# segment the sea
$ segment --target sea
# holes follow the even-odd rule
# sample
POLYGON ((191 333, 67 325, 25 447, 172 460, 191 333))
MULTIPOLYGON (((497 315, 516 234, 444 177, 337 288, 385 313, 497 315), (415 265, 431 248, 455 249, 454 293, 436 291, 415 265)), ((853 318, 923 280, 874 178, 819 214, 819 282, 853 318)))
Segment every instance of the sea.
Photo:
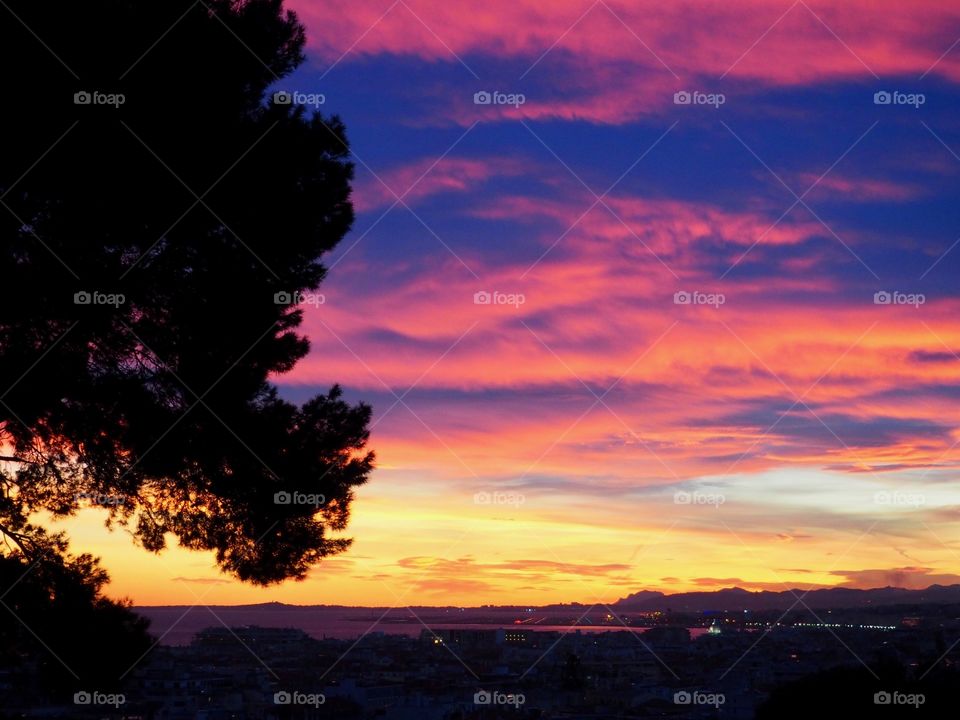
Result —
MULTIPOLYGON (((577 619, 568 623, 547 622, 550 616, 506 611, 498 608, 461 610, 454 608, 354 608, 322 606, 295 606, 272 604, 252 606, 170 606, 136 607, 135 611, 151 620, 150 631, 164 645, 184 645, 189 643, 197 633, 208 628, 255 626, 273 628, 296 628, 317 639, 332 639, 349 640, 373 633, 419 637, 423 629, 524 629, 542 631, 594 633, 607 632, 645 632, 650 626, 624 625, 614 620, 595 622, 577 619)), ((692 638, 707 633, 707 627, 689 627, 692 638)))

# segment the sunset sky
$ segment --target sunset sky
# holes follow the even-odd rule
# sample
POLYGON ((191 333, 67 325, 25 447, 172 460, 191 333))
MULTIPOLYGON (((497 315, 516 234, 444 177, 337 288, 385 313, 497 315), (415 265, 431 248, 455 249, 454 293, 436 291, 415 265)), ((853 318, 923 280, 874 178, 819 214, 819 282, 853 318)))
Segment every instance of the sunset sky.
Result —
POLYGON ((329 258, 323 305, 307 305, 304 326, 314 350, 293 372, 276 380, 287 398, 302 401, 339 381, 350 399, 371 402, 378 467, 354 503, 350 551, 317 567, 306 581, 259 590, 217 573, 211 556, 172 549, 153 557, 102 526, 103 514, 89 509, 67 524, 75 550, 99 554, 114 578, 108 592, 144 604, 227 604, 271 601, 366 605, 609 602, 638 590, 761 589, 839 585, 920 587, 960 582, 960 495, 956 482, 960 446, 960 4, 945 0, 915 2, 749 0, 656 2, 497 0, 466 4, 428 0, 288 1, 308 27, 308 61, 276 89, 325 95, 324 113, 342 116, 355 153, 355 227, 329 258), (481 92, 523 95, 523 104, 475 104, 481 92), (485 291, 504 303, 476 304, 474 295, 485 291))

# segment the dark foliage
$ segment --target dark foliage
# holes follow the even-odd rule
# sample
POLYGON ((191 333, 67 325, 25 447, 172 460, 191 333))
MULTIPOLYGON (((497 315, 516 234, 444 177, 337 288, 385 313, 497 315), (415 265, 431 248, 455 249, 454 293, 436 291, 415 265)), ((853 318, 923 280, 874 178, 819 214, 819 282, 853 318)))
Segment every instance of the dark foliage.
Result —
POLYGON ((4 589, 5 618, 0 624, 0 668, 11 672, 7 678, 21 703, 28 698, 68 700, 72 693, 93 687, 105 692, 121 687, 126 676, 149 651, 153 642, 147 633, 148 622, 134 614, 127 605, 104 598, 100 593, 107 576, 89 555, 65 559, 55 537, 51 551, 29 565, 17 557, 0 556, 0 584, 4 589))
POLYGON ((0 12, 0 60, 5 68, 3 149, 0 155, 0 443, 4 456, 0 515, 9 561, 69 562, 28 519, 38 509, 65 517, 91 501, 104 507, 111 522, 123 522, 146 549, 160 550, 169 534, 190 549, 213 551, 220 568, 259 585, 304 576, 322 557, 345 550, 350 539, 328 536, 346 527, 354 488, 366 480, 374 459, 365 449, 370 408, 346 404, 338 387, 298 407, 280 398, 269 378, 289 370, 308 352, 308 340, 296 332, 303 312, 283 297, 316 289, 326 274, 319 258, 337 244, 352 224, 349 153, 341 121, 309 113, 300 106, 271 102, 270 89, 301 62, 305 31, 279 0, 204 0, 61 2, 10 0, 0 12), (278 504, 274 496, 282 492, 314 497, 314 502, 278 504))
MULTIPOLYGON (((815 717, 860 718, 908 718, 944 720, 956 717, 955 689, 958 681, 957 670, 938 668, 926 675, 921 668, 916 679, 904 668, 894 663, 887 662, 869 669, 865 667, 839 667, 809 676, 775 689, 767 701, 757 709, 756 720, 808 720, 815 717)), ((931 658, 928 668, 937 659, 931 658)))

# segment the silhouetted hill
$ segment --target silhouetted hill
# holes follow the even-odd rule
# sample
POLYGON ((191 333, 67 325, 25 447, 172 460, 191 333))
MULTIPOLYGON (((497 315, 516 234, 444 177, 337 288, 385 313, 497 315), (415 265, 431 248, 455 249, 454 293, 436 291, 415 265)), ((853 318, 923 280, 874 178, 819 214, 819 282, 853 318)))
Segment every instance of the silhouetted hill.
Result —
MULTIPOLYGON (((539 606, 484 606, 480 607, 416 606, 396 608, 325 605, 292 605, 276 602, 258 604, 223 606, 139 606, 134 610, 151 621, 150 630, 167 644, 187 644, 199 630, 212 626, 240 627, 247 626, 300 628, 313 637, 357 637, 372 631, 418 636, 425 626, 434 627, 504 627, 520 623, 532 628, 577 624, 585 627, 605 623, 606 606, 574 603, 539 606)), ((753 592, 740 588, 730 588, 712 592, 696 592, 667 595, 656 591, 640 591, 618 601, 609 607, 624 615, 649 610, 695 613, 706 611, 784 611, 792 607, 803 610, 798 597, 811 609, 849 609, 931 605, 960 605, 960 584, 946 587, 935 585, 923 590, 909 590, 891 587, 865 590, 834 588, 809 591, 753 592)))
POLYGON ((805 605, 812 609, 834 609, 903 604, 939 604, 960 603, 960 585, 943 586, 933 585, 925 589, 917 590, 889 587, 872 589, 832 588, 807 591, 800 589, 785 590, 780 592, 764 591, 753 592, 737 587, 707 592, 692 592, 667 595, 642 590, 619 600, 612 606, 621 611, 634 610, 666 610, 694 612, 712 610, 726 611, 743 610, 786 610, 794 606, 801 609, 805 605), (802 605, 797 599, 802 597, 802 605))

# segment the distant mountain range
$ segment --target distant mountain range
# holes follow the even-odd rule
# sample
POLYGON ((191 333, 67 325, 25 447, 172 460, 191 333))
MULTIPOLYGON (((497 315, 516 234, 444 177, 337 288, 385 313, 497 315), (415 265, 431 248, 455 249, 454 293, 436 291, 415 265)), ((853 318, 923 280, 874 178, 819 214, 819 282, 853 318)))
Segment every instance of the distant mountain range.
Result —
MULTIPOLYGON (((166 645, 188 644, 197 632, 210 627, 236 627, 249 626, 299 628, 313 637, 357 638, 373 630, 418 637, 424 627, 505 627, 521 622, 532 627, 602 624, 607 619, 606 606, 575 603, 540 606, 484 606, 480 607, 420 606, 393 608, 326 605, 293 605, 272 602, 259 604, 230 606, 214 605, 135 607, 136 611, 151 620, 151 629, 166 645)), ((813 610, 839 610, 877 607, 960 604, 960 585, 943 586, 934 585, 922 590, 911 590, 890 587, 864 590, 840 588, 775 592, 766 591, 754 592, 735 587, 716 591, 669 594, 653 591, 640 591, 618 601, 609 607, 621 615, 656 610, 691 614, 713 611, 785 611, 791 608, 802 611, 805 605, 813 610)))
POLYGON ((753 592, 737 587, 707 592, 692 592, 667 595, 654 591, 640 591, 619 600, 612 606, 620 611, 665 610, 684 612, 753 610, 786 610, 794 606, 801 610, 805 605, 812 609, 837 609, 906 604, 945 604, 960 603, 960 585, 933 585, 925 589, 918 590, 890 587, 872 589, 830 588, 807 591, 796 589, 777 592, 765 591, 753 592))
MULTIPOLYGON (((836 609, 873 607, 895 605, 960 604, 960 584, 947 586, 935 585, 915 590, 893 587, 858 589, 838 587, 806 591, 798 588, 782 591, 750 591, 737 587, 708 591, 667 594, 657 591, 642 590, 615 601, 610 607, 622 612, 649 610, 685 612, 753 610, 786 610, 794 606, 801 610, 804 605, 812 609, 836 609)), ((363 614, 388 609, 380 606, 294 605, 277 602, 257 604, 209 607, 239 612, 287 613, 305 611, 344 611, 363 614)), ((440 606, 413 606, 417 611, 509 613, 533 609, 539 612, 589 608, 581 602, 539 606, 521 606, 511 605, 474 607, 440 606)), ((189 606, 142 606, 136 609, 143 611, 171 611, 189 606)))

